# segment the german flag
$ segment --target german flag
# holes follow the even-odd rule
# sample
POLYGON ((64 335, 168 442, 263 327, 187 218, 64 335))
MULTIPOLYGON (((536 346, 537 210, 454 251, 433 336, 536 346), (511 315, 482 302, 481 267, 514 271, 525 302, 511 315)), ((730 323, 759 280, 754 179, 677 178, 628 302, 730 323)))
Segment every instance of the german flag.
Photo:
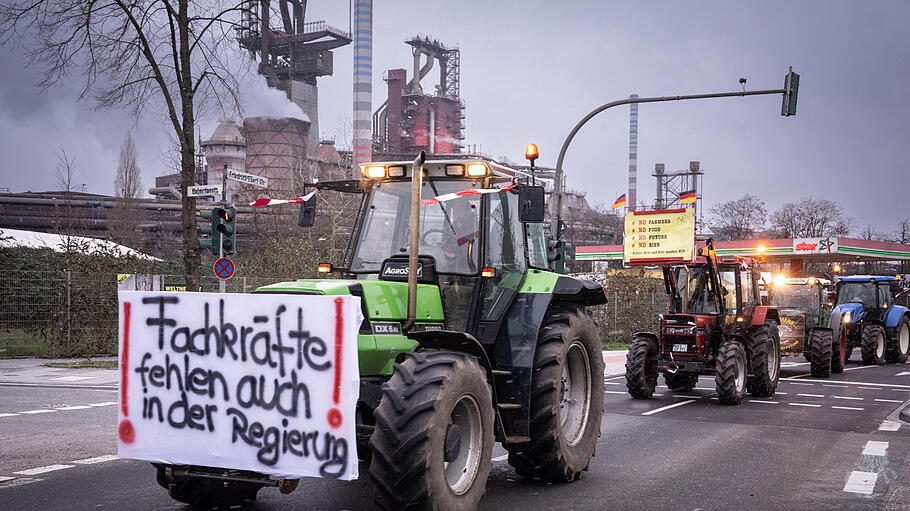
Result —
POLYGON ((611 209, 615 209, 617 208, 626 206, 626 196, 627 195, 623 194, 617 198, 614 203, 611 207, 611 209))
POLYGON ((687 191, 680 194, 680 200, 682 204, 688 204, 696 202, 696 191, 695 189, 687 191))

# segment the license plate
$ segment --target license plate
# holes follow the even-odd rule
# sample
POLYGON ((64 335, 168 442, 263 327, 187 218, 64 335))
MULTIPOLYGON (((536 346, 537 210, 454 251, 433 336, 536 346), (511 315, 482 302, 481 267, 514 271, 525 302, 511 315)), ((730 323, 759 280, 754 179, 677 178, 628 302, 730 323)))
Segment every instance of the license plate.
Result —
POLYGON ((688 350, 688 345, 686 344, 674 344, 673 347, 673 351, 676 352, 687 352, 688 350))

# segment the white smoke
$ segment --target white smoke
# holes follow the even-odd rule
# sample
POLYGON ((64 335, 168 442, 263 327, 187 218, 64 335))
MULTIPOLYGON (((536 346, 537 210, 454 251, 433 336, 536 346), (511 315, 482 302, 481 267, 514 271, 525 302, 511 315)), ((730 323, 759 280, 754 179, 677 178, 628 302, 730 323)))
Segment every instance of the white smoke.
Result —
POLYGON ((241 94, 241 104, 243 117, 273 117, 277 118, 286 117, 295 118, 310 122, 308 115, 298 106, 289 100, 284 92, 279 90, 268 87, 265 76, 252 73, 251 79, 245 81, 241 94))

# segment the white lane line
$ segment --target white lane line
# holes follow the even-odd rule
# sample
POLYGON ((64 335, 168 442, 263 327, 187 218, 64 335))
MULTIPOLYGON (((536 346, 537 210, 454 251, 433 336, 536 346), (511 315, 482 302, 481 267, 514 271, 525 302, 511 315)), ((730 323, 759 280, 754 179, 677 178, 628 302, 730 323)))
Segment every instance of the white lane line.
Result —
POLYGON ((54 378, 52 380, 59 381, 82 381, 92 379, 96 377, 92 376, 77 376, 74 375, 70 376, 65 376, 54 378))
POLYGON ((794 385, 809 386, 814 386, 814 384, 812 383, 802 383, 789 381, 791 382, 788 382, 794 385))
POLYGON ((898 431, 901 426, 901 422, 887 420, 883 420, 878 429, 882 431, 898 431))
MULTIPOLYGON (((853 385, 868 386, 872 385, 879 387, 893 388, 894 390, 903 389, 906 391, 910 392, 910 385, 891 384, 868 382, 837 381, 840 383, 846 385, 853 385)), ((804 381, 820 383, 830 383, 830 380, 799 380, 804 381)), ((790 383, 796 384, 796 382, 792 382, 790 378, 780 378, 780 381, 786 381, 790 383)))
POLYGON ((84 405, 74 405, 72 406, 68 406, 57 408, 55 409, 62 411, 78 410, 91 408, 90 406, 84 405))
POLYGON ((5 417, 9 417, 16 416, 20 415, 17 413, 0 413, 0 418, 5 417))
POLYGON ((116 402, 104 402, 100 403, 91 404, 88 406, 95 407, 102 407, 115 405, 119 404, 116 402))
POLYGON ((846 385, 825 384, 824 384, 821 386, 829 387, 844 388, 848 388, 848 386, 846 385))
POLYGON ((871 368, 877 367, 879 366, 873 365, 869 365, 865 366, 861 366, 843 369, 844 371, 848 371, 855 370, 871 368))
POLYGON ((787 403, 792 406, 812 407, 821 407, 821 405, 819 404, 798 403, 797 403, 787 403))
POLYGON ((775 394, 785 395, 789 395, 788 394, 787 392, 775 391, 775 394))
POLYGON ((37 475, 45 473, 64 469, 73 468, 73 465, 60 464, 52 465, 34 468, 21 471, 13 472, 14 474, 30 476, 37 475))
POLYGON ((0 476, 0 482, 3 482, 15 479, 17 479, 13 476, 0 476))
POLYGON ((21 414, 36 414, 51 413, 57 411, 53 409, 37 409, 35 410, 31 410, 19 412, 21 414))
MULTIPOLYGON (((94 464, 111 461, 118 460, 119 456, 110 454, 112 455, 106 455, 90 458, 72 461, 71 463, 86 465, 94 464)), ((492 460, 497 462, 497 457, 492 460)), ((507 455, 503 457, 499 457, 504 459, 507 455)))
POLYGON ((653 396, 657 397, 661 397, 664 395, 661 393, 654 393, 653 396))
POLYGON ((903 403, 903 401, 899 400, 898 400, 876 398, 873 400, 877 402, 898 403, 903 403))
POLYGON ((499 456, 498 456, 491 459, 492 462, 496 462, 503 461, 508 459, 508 454, 503 455, 499 456))
POLYGON ((716 390, 715 387, 697 387, 697 386, 693 388, 695 389, 702 390, 709 390, 713 391, 716 390))
POLYGON ((910 372, 904 371, 894 375, 897 376, 905 376, 910 375, 910 372))
POLYGON ((853 471, 850 476, 843 490, 846 492, 868 494, 872 494, 874 489, 877 478, 877 473, 871 472, 853 471))
POLYGON ((605 390, 604 392, 608 394, 627 394, 627 392, 621 391, 615 391, 605 390))
POLYGON ((831 408, 833 409, 848 410, 861 411, 865 409, 861 407, 856 407, 836 406, 832 405, 831 408))
POLYGON ((796 395, 798 396, 807 397, 819 398, 823 398, 826 396, 822 395, 814 394, 808 394, 800 393, 796 395))
POLYGON ((621 385, 621 382, 611 382, 605 381, 605 384, 608 385, 621 385))
POLYGON ((642 413, 644 416, 651 415, 673 408, 689 404, 694 402, 697 400, 686 400, 652 410, 642 413))
POLYGON ((860 386, 859 389, 868 390, 883 390, 879 387, 864 387, 860 386))
POLYGON ((895 388, 890 389, 890 390, 902 392, 910 392, 910 389, 896 388, 895 388))
POLYGON ((749 402, 752 403, 774 404, 778 404, 780 403, 776 401, 758 400, 750 399, 749 402))
POLYGON ((860 397, 840 396, 831 396, 835 399, 861 401, 865 399, 860 397))
POLYGON ((700 399, 705 396, 692 395, 680 394, 673 394, 672 398, 673 397, 678 398, 697 399, 700 399))
POLYGON ((869 440, 865 445, 863 451, 863 455, 878 456, 883 456, 885 455, 889 445, 889 442, 883 441, 875 441, 869 440))

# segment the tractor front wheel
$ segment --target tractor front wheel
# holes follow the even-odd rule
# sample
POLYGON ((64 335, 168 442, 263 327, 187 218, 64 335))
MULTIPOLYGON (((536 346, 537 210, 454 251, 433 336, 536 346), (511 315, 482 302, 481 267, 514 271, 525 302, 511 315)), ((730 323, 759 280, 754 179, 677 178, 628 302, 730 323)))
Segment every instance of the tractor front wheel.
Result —
POLYGON ((861 336, 861 351, 863 363, 867 365, 880 365, 884 363, 884 357, 886 350, 886 343, 885 332, 882 326, 875 324, 867 324, 863 326, 861 336))
POLYGON ((383 396, 375 412, 376 425, 370 440, 371 455, 370 476, 375 484, 374 501, 382 510, 430 509, 435 510, 474 510, 484 493, 490 469, 493 441, 493 413, 491 392, 483 369, 473 356, 455 351, 424 351, 406 354, 405 360, 395 366, 394 374, 382 388, 383 396))
POLYGON ((504 445, 509 452, 508 462, 520 476, 552 482, 569 482, 580 478, 582 472, 587 469, 600 435, 600 424, 603 413, 604 383, 603 379, 604 365, 601 342, 593 321, 579 308, 553 310, 544 321, 539 334, 532 372, 531 391, 531 410, 528 442, 504 445))
POLYGON ((717 355, 715 380, 718 399, 721 404, 734 405, 739 404, 744 396, 746 388, 746 352, 742 343, 738 340, 728 339, 721 344, 717 355))
POLYGON ((749 361, 751 368, 752 376, 747 379, 747 388, 751 394, 761 397, 769 397, 774 395, 779 380, 780 358, 780 340, 777 325, 769 322, 754 328, 750 336, 748 348, 749 361))
POLYGON ((905 363, 910 353, 910 321, 908 321, 907 316, 903 316, 899 321, 895 332, 895 336, 892 340, 890 347, 885 356, 887 362, 892 363, 905 363))
POLYGON ((832 360, 834 357, 832 353, 832 332, 828 330, 813 329, 810 333, 810 348, 808 356, 810 363, 810 369, 812 377, 821 377, 825 378, 829 377, 832 371, 832 360))
POLYGON ((629 394, 636 399, 648 399, 652 397, 656 388, 658 376, 657 358, 658 350, 657 344, 652 338, 644 336, 638 336, 633 339, 628 348, 626 365, 626 383, 629 394))

